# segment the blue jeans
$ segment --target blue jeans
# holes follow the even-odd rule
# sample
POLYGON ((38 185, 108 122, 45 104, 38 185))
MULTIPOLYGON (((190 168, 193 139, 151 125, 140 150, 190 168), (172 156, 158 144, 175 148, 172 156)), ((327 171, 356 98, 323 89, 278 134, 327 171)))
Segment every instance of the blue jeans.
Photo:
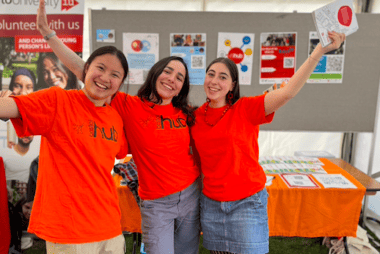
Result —
POLYGON ((199 249, 199 239, 200 231, 199 210, 200 182, 198 178, 194 183, 182 191, 154 200, 141 200, 141 209, 143 241, 145 245, 145 250, 147 254, 197 254, 199 249))
POLYGON ((269 253, 269 234, 267 210, 267 202, 268 194, 265 188, 263 190, 251 196, 241 200, 226 202, 215 201, 201 194, 201 224, 203 235, 203 246, 209 250, 222 251, 226 251, 234 253, 269 253))

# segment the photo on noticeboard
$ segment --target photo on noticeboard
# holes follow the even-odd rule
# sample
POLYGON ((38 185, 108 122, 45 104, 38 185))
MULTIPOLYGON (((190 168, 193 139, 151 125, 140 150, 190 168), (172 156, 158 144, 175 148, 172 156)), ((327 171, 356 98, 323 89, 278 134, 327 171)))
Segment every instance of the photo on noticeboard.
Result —
MULTIPOLYGON (((54 86, 58 86, 64 89, 76 89, 80 88, 80 83, 72 72, 65 66, 61 62, 52 52, 16 52, 15 47, 15 41, 14 37, 0 38, 0 91, 10 90, 14 96, 26 95, 36 91, 54 86)), ((35 136, 19 137, 10 121, 6 122, 0 121, 0 153, 6 166, 6 179, 12 179, 16 179, 24 184, 27 180, 28 173, 23 171, 24 167, 27 171, 32 160, 38 156, 39 150, 40 136, 35 136), (27 153, 23 155, 21 160, 16 148, 21 146, 30 148, 27 153)), ((14 189, 12 202, 17 202, 22 192, 18 193, 21 188, 14 189)))

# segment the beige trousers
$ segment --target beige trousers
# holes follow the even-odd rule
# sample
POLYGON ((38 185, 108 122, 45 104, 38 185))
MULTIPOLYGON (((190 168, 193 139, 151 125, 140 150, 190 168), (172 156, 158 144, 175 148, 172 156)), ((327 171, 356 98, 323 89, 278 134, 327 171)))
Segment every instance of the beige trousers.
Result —
POLYGON ((47 254, 125 254, 125 239, 123 235, 119 235, 119 236, 106 240, 98 242, 79 244, 64 244, 54 243, 46 241, 47 254))

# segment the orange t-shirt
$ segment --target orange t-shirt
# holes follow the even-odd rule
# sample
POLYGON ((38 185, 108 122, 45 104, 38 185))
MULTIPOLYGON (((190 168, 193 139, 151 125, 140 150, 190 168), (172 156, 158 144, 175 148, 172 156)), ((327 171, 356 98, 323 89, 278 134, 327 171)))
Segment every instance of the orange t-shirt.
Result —
POLYGON ((35 92, 27 96, 18 96, 14 98, 22 118, 12 119, 16 131, 19 136, 42 135, 40 151, 39 169, 36 192, 28 230, 41 238, 51 242, 72 244, 93 242, 106 240, 122 234, 120 222, 121 216, 116 188, 111 173, 116 157, 121 158, 125 157, 127 153, 127 145, 123 129, 123 122, 118 114, 111 106, 97 107, 87 98, 83 91, 73 90, 67 91, 56 87, 35 92))
POLYGON ((121 116, 124 122, 124 128, 133 157, 137 167, 139 178, 139 194, 142 199, 148 200, 160 198, 182 190, 191 185, 200 174, 198 167, 196 165, 190 152, 190 138, 189 129, 186 123, 186 116, 181 110, 174 108, 172 104, 163 106, 154 104, 150 102, 143 102, 138 96, 132 96, 119 92, 112 101, 111 106, 115 108, 121 116))
POLYGON ((207 111, 206 118, 207 122, 216 125, 212 127, 205 123, 205 104, 200 107, 195 113, 196 117, 196 123, 191 129, 191 133, 195 143, 195 147, 200 157, 201 169, 204 176, 203 183, 203 194, 210 198, 219 201, 233 201, 245 198, 263 189, 267 178, 258 162, 259 151, 258 142, 259 124, 268 123, 272 121, 274 114, 265 116, 264 101, 265 95, 255 97, 248 97, 240 98, 225 114, 221 120, 220 118, 227 106, 216 109, 209 107, 207 111))

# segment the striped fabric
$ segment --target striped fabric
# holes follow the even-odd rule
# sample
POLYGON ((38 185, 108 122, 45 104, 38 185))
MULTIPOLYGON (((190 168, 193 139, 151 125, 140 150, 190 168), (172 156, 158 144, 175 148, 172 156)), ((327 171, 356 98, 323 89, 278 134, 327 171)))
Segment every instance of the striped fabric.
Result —
POLYGON ((127 163, 119 163, 114 166, 114 172, 122 176, 127 185, 133 194, 138 204, 140 204, 140 199, 138 193, 138 178, 137 167, 132 157, 131 161, 130 159, 127 163))

